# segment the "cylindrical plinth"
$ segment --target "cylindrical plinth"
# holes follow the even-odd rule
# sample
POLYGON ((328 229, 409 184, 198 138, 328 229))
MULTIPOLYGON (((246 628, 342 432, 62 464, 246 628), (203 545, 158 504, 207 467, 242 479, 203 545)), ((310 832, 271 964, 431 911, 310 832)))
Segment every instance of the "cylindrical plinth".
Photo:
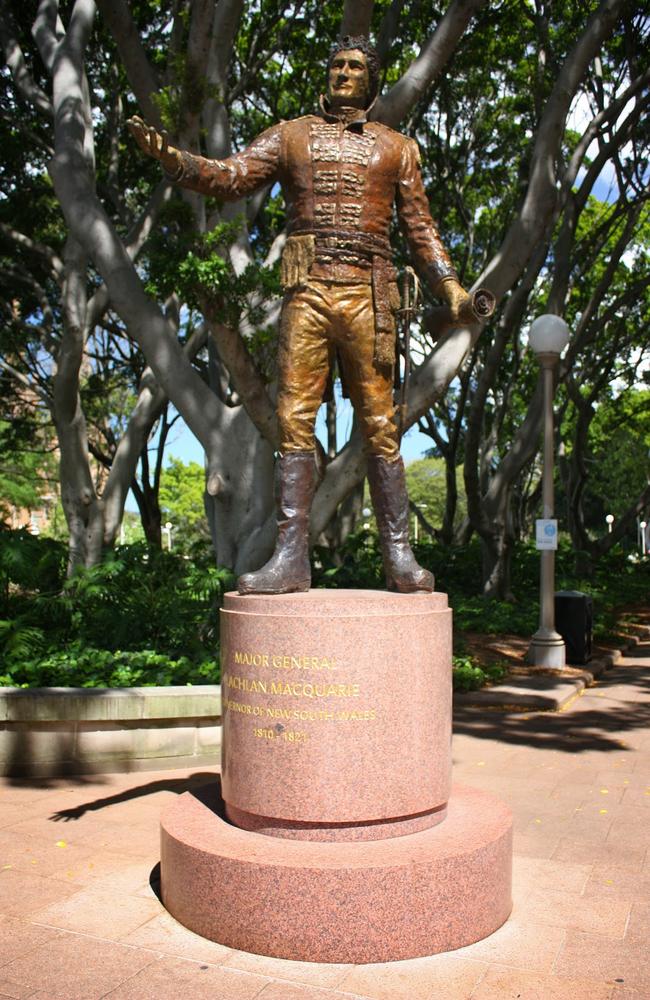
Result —
POLYGON ((318 843, 265 836, 239 829, 223 819, 217 788, 210 787, 201 794, 183 793, 163 812, 161 865, 163 902, 172 915, 191 930, 227 946, 274 957, 304 961, 355 963, 382 962, 419 957, 462 947, 493 933, 507 918, 511 908, 511 815, 507 807, 488 794, 473 789, 453 788, 446 821, 434 827, 411 835, 361 843, 318 843))
POLYGON ((409 834, 431 827, 444 819, 450 781, 451 694, 451 615, 444 593, 393 594, 381 591, 316 590, 305 594, 226 596, 222 616, 223 794, 228 818, 242 828, 285 838, 324 840, 372 840, 409 834))

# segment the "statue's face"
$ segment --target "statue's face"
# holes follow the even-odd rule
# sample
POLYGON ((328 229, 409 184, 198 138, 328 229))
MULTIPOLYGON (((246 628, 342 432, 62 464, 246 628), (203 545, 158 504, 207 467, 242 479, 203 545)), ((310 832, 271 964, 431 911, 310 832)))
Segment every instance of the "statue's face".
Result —
POLYGON ((364 53, 357 49, 339 51, 332 60, 329 71, 329 98, 336 103, 364 107, 367 101, 369 93, 369 75, 366 57, 364 53))

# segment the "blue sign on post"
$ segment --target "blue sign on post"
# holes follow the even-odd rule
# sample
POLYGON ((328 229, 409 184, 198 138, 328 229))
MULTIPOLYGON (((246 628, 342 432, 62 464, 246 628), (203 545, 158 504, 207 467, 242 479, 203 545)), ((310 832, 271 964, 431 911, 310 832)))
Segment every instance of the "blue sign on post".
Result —
POLYGON ((536 548, 539 550, 557 550, 557 546, 558 532, 556 519, 536 519, 536 548))

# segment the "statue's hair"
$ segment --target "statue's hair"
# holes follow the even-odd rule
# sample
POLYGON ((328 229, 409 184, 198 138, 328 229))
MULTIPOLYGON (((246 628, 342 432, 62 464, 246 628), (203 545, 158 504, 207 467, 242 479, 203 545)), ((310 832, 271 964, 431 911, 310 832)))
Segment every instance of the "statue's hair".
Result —
POLYGON ((373 101, 377 95, 379 87, 380 63, 379 54, 370 42, 367 36, 356 36, 346 35, 338 38, 330 52, 327 66, 328 74, 332 61, 340 51, 359 50, 365 55, 368 69, 369 81, 369 104, 373 101))

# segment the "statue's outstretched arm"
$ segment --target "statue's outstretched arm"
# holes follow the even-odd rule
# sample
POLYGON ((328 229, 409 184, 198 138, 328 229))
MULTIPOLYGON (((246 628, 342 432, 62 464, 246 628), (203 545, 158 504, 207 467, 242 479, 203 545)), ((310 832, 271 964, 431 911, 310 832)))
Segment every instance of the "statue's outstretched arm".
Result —
POLYGON ((223 160, 207 158, 177 149, 169 144, 166 133, 160 133, 136 116, 126 121, 129 129, 143 152, 159 160, 170 179, 182 186, 206 195, 216 196, 223 200, 236 200, 252 193, 261 187, 278 179, 281 158, 282 126, 276 125, 267 130, 255 139, 246 149, 223 160))

